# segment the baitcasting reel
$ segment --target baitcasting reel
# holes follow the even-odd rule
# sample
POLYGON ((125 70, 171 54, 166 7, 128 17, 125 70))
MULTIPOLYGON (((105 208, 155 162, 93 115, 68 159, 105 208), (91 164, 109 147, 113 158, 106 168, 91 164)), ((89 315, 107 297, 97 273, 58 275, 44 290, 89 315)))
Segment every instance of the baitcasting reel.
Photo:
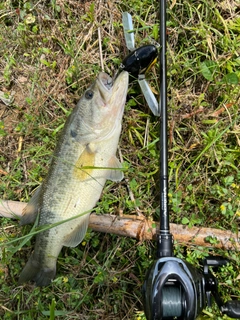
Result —
POLYGON ((223 314, 236 319, 240 319, 240 301, 229 301, 224 304, 219 295, 217 287, 217 281, 209 269, 210 266, 217 268, 228 263, 226 259, 219 257, 209 257, 203 260, 203 270, 198 270, 188 263, 180 259, 172 257, 164 257, 155 261, 148 273, 143 286, 143 298, 145 314, 148 320, 168 320, 172 319, 193 320, 198 316, 206 305, 211 306, 211 295, 213 296, 223 314))

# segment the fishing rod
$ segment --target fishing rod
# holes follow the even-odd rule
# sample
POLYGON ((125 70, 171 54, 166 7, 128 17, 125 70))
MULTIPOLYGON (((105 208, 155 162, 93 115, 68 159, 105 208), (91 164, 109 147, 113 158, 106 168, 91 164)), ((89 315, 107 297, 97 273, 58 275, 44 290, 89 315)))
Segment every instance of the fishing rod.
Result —
POLYGON ((146 71, 150 68, 157 58, 157 48, 152 45, 145 45, 136 49, 134 44, 133 25, 131 15, 127 12, 123 12, 123 21, 125 40, 130 53, 121 63, 120 70, 124 70, 128 71, 131 77, 137 79, 148 105, 152 112, 156 116, 160 116, 160 223, 160 227, 157 244, 157 250, 156 259, 147 273, 143 287, 143 301, 144 309, 147 320, 169 320, 173 319, 188 320, 194 320, 201 312, 206 305, 211 306, 211 296, 214 298, 222 313, 236 319, 240 319, 240 301, 234 300, 223 303, 218 291, 218 284, 216 279, 209 268, 211 267, 215 270, 220 266, 226 265, 229 261, 221 257, 208 257, 203 260, 202 269, 198 269, 184 260, 174 257, 173 237, 170 231, 168 197, 168 130, 167 123, 168 119, 167 108, 167 78, 166 47, 167 43, 166 26, 166 0, 160 0, 160 52, 159 56, 160 66, 160 100, 158 103, 145 77, 146 71))
POLYGON ((143 301, 144 309, 147 320, 168 320, 172 319, 193 320, 198 316, 206 305, 211 306, 211 296, 213 296, 222 313, 236 319, 240 319, 240 301, 234 300, 223 303, 218 291, 218 285, 217 280, 208 267, 216 268, 227 264, 228 260, 221 257, 209 257, 204 259, 202 270, 196 268, 184 260, 174 257, 173 242, 173 237, 170 232, 168 198, 168 149, 167 122, 168 118, 167 109, 167 79, 166 46, 167 42, 166 37, 166 0, 160 0, 160 93, 159 110, 161 110, 160 121, 160 182, 160 227, 157 245, 157 255, 156 259, 147 273, 143 287, 143 301))

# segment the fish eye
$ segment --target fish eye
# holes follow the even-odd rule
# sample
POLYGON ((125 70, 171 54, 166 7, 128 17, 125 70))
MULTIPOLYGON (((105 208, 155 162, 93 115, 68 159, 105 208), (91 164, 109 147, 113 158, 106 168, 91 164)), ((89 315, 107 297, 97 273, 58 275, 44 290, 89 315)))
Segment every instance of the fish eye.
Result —
POLYGON ((91 90, 87 90, 85 93, 85 98, 89 100, 93 98, 94 94, 95 93, 91 90))

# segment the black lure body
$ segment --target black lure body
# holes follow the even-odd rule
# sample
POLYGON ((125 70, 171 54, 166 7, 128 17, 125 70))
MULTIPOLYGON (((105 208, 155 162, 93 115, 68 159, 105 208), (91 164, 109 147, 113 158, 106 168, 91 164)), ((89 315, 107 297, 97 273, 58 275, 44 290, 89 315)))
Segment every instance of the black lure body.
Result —
POLYGON ((143 74, 147 72, 156 61, 158 54, 157 48, 153 45, 147 45, 140 47, 131 52, 122 62, 120 66, 120 69, 127 71, 132 77, 137 78, 139 74, 143 74))

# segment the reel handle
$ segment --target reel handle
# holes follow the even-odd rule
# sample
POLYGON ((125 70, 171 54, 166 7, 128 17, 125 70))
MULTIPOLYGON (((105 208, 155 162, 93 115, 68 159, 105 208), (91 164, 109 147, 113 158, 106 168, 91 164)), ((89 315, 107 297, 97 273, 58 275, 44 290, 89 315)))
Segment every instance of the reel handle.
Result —
POLYGON ((234 300, 232 300, 227 302, 221 307, 221 311, 228 316, 235 319, 240 319, 240 301, 234 300))
POLYGON ((232 300, 225 303, 224 304, 218 292, 218 282, 209 269, 210 266, 217 270, 217 268, 221 266, 229 264, 229 260, 225 258, 221 257, 216 257, 210 256, 206 258, 205 258, 203 262, 203 274, 205 286, 205 289, 207 297, 207 303, 210 307, 211 305, 211 293, 214 298, 218 306, 222 313, 227 315, 232 318, 236 319, 240 319, 240 301, 236 300, 232 300))

